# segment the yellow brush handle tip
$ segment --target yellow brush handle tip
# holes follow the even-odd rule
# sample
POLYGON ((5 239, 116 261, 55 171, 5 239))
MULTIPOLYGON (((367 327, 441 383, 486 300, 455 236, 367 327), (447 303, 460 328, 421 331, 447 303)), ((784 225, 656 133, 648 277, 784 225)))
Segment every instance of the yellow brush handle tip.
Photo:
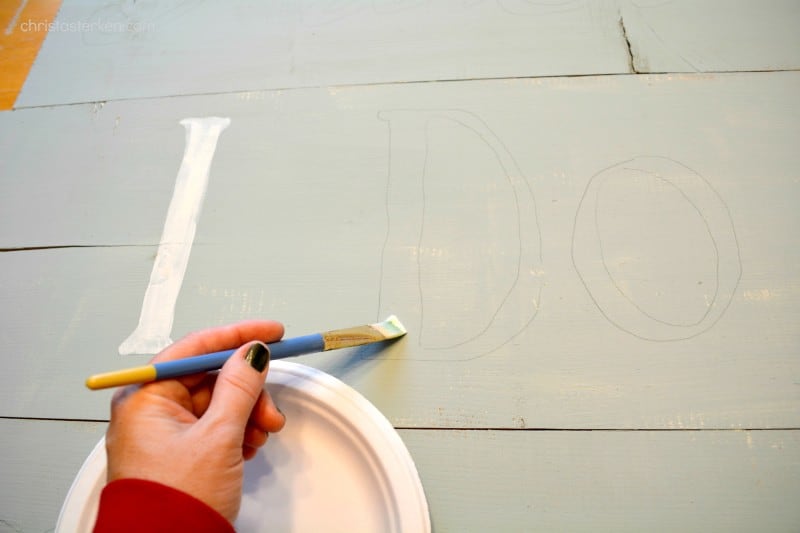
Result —
POLYGON ((152 365, 143 366, 90 376, 85 383, 87 387, 92 390, 96 390, 139 383, 146 383, 156 380, 156 368, 152 365))

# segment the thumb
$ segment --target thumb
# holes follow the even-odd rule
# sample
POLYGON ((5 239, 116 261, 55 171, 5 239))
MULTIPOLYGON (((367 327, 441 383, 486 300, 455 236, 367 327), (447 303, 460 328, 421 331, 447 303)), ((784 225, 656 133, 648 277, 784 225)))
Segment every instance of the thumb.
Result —
POLYGON ((206 415, 210 419, 230 423, 238 431, 243 431, 247 423, 251 413, 263 389, 270 358, 269 348, 265 344, 256 341, 247 344, 239 348, 224 364, 217 378, 206 415))

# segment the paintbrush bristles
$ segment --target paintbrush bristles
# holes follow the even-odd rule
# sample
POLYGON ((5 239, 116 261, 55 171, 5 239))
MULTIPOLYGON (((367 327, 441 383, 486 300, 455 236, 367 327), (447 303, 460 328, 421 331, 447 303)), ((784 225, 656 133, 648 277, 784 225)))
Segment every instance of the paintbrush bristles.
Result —
POLYGON ((399 337, 407 332, 396 316, 392 316, 383 322, 370 325, 356 327, 326 332, 322 334, 325 345, 325 351, 342 348, 351 347, 387 340, 399 337))
POLYGON ((372 327, 378 330, 383 334, 385 339, 389 339, 402 336, 406 334, 407 330, 395 315, 392 315, 380 323, 373 324, 372 327))

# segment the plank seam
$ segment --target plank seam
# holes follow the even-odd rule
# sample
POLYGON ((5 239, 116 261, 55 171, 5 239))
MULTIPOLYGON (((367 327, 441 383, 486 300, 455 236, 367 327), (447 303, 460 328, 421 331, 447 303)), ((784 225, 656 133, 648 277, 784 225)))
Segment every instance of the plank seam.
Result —
POLYGON ((571 79, 578 78, 606 78, 611 77, 649 75, 655 76, 670 75, 687 75, 700 77, 712 75, 763 74, 786 72, 800 72, 800 67, 783 69, 720 70, 698 71, 645 71, 604 73, 518 76, 471 78, 462 78, 427 80, 395 81, 343 84, 321 85, 244 89, 216 92, 203 92, 174 95, 162 95, 111 99, 107 100, 74 102, 59 104, 50 104, 32 105, 15 107, 11 112, 32 109, 45 109, 74 106, 92 105, 103 106, 110 102, 142 101, 178 98, 232 95, 259 92, 277 92, 299 90, 328 89, 341 89, 398 85, 412 85, 490 81, 539 80, 571 79))
MULTIPOLYGON (((776 431, 800 431, 800 427, 753 427, 731 428, 614 428, 610 427, 598 428, 571 428, 549 427, 518 428, 500 427, 444 427, 422 426, 394 426, 395 430, 412 431, 459 431, 464 432, 468 431, 475 432, 481 431, 510 432, 665 432, 721 432, 776 431)), ((75 418, 22 417, 0 415, 0 420, 59 422, 96 423, 108 423, 109 419, 75 418)))
POLYGON ((398 426, 394 429, 408 431, 418 430, 427 431, 475 431, 516 432, 738 432, 761 431, 799 431, 800 427, 768 427, 764 428, 758 427, 726 428, 609 428, 570 428, 548 427, 526 428, 492 427, 477 428, 473 427, 420 427, 398 426))
POLYGON ((114 248, 137 247, 151 247, 158 246, 158 242, 153 244, 99 244, 77 245, 48 245, 38 246, 16 247, 10 247, 0 248, 0 253, 7 253, 61 249, 88 248, 114 248))

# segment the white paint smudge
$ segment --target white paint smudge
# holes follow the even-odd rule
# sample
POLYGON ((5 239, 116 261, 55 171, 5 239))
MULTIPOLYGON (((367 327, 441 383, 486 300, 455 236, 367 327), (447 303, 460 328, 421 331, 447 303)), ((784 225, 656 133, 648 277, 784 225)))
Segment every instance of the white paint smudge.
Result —
POLYGON ((744 290, 744 299, 752 301, 765 301, 773 299, 775 295, 773 291, 765 288, 760 289, 744 290))
POLYGON ((186 129, 186 147, 177 177, 158 250, 144 298, 138 325, 134 331, 119 347, 120 355, 157 353, 173 342, 170 337, 173 323, 176 301, 184 278, 208 181, 209 171, 220 133, 230 124, 230 118, 207 117, 185 119, 180 122, 186 129))

